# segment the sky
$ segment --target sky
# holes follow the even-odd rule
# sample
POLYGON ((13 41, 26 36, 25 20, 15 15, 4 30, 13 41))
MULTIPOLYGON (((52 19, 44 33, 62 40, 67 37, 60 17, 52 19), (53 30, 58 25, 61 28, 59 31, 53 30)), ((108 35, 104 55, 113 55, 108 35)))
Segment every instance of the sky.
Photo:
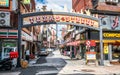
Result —
MULTIPOLYGON (((64 10, 64 11, 71 11, 72 10, 72 0, 35 0, 36 3, 36 9, 38 9, 38 10, 40 9, 40 11, 43 5, 46 5, 47 6, 47 9, 48 11, 52 9, 52 10, 55 10, 55 11, 63 11, 64 10)), ((61 35, 61 31, 60 31, 63 27, 66 27, 66 25, 58 25, 58 34, 57 34, 59 36, 61 35)), ((56 27, 53 27, 56 28, 56 27)), ((54 25, 55 26, 55 25, 54 25)))
POLYGON ((52 10, 50 9, 55 10, 59 10, 63 11, 64 7, 66 7, 69 12, 72 8, 72 0, 35 0, 36 2, 36 8, 40 7, 38 8, 40 8, 44 5, 48 6, 47 7, 47 10, 52 10))

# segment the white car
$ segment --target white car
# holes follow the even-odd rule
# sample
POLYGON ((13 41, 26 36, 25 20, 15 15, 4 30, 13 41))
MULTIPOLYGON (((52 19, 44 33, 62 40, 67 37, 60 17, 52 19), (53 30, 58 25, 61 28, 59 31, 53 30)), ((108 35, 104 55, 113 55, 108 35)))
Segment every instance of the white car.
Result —
POLYGON ((48 55, 49 53, 47 49, 46 48, 42 48, 39 52, 39 55, 48 55))
POLYGON ((47 51, 52 52, 53 50, 54 49, 48 48, 47 47, 47 51))

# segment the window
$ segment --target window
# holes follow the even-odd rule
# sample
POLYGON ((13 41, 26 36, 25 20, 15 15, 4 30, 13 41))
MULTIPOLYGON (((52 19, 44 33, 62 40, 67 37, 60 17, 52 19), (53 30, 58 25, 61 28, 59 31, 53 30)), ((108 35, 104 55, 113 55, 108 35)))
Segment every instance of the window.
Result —
POLYGON ((120 46, 116 45, 114 45, 112 51, 112 58, 115 59, 119 59, 120 53, 120 46))

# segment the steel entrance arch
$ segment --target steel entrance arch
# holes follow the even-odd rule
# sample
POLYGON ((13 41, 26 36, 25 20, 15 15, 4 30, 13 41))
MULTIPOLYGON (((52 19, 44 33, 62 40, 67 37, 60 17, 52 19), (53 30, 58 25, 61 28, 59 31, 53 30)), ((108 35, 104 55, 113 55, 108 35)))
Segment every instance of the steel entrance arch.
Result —
POLYGON ((96 30, 100 30, 99 27, 99 22, 98 18, 92 17, 94 16, 89 16, 85 14, 83 14, 72 12, 58 12, 46 11, 44 12, 38 12, 23 14, 19 13, 18 18, 19 22, 18 20, 18 51, 19 55, 18 60, 18 66, 20 66, 21 50, 20 51, 21 47, 21 29, 25 27, 40 25, 55 24, 60 24, 73 25, 83 27, 92 29, 96 30), (31 23, 30 21, 26 23, 25 20, 27 18, 33 18, 33 22, 31 23), (38 18, 39 16, 39 20, 38 18))
POLYGON ((98 18, 92 17, 94 16, 89 16, 85 14, 76 13, 66 12, 53 12, 47 11, 49 12, 38 12, 32 13, 22 14, 21 16, 23 23, 24 21, 24 19, 29 17, 34 18, 31 20, 35 21, 31 24, 31 23, 26 24, 22 23, 21 26, 22 27, 34 26, 39 25, 54 24, 62 24, 75 25, 83 27, 85 27, 93 29, 98 30, 99 25, 99 21, 98 18), (39 21, 36 21, 37 18, 39 21))

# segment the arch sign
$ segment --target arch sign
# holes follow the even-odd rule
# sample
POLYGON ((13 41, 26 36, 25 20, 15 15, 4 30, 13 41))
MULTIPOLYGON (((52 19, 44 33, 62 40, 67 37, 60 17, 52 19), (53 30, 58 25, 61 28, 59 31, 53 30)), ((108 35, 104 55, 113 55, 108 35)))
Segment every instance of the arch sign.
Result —
POLYGON ((21 49, 20 51, 21 47, 21 30, 24 26, 25 27, 40 25, 55 24, 59 24, 72 25, 84 27, 92 29, 99 30, 99 22, 98 18, 92 17, 94 16, 89 16, 85 14, 83 14, 72 12, 58 12, 47 11, 43 12, 36 12, 32 13, 20 14, 19 12, 18 25, 18 51, 19 55, 18 59, 19 63, 18 63, 20 66, 21 51, 20 53, 21 49))
POLYGON ((66 24, 71 25, 75 25, 79 26, 84 27, 95 29, 97 29, 99 26, 98 19, 92 16, 89 16, 85 14, 76 13, 64 12, 35 12, 37 13, 32 13, 22 14, 23 20, 24 21, 23 24, 24 22, 23 27, 25 27, 39 25, 54 24, 65 24, 68 25, 66 24))

